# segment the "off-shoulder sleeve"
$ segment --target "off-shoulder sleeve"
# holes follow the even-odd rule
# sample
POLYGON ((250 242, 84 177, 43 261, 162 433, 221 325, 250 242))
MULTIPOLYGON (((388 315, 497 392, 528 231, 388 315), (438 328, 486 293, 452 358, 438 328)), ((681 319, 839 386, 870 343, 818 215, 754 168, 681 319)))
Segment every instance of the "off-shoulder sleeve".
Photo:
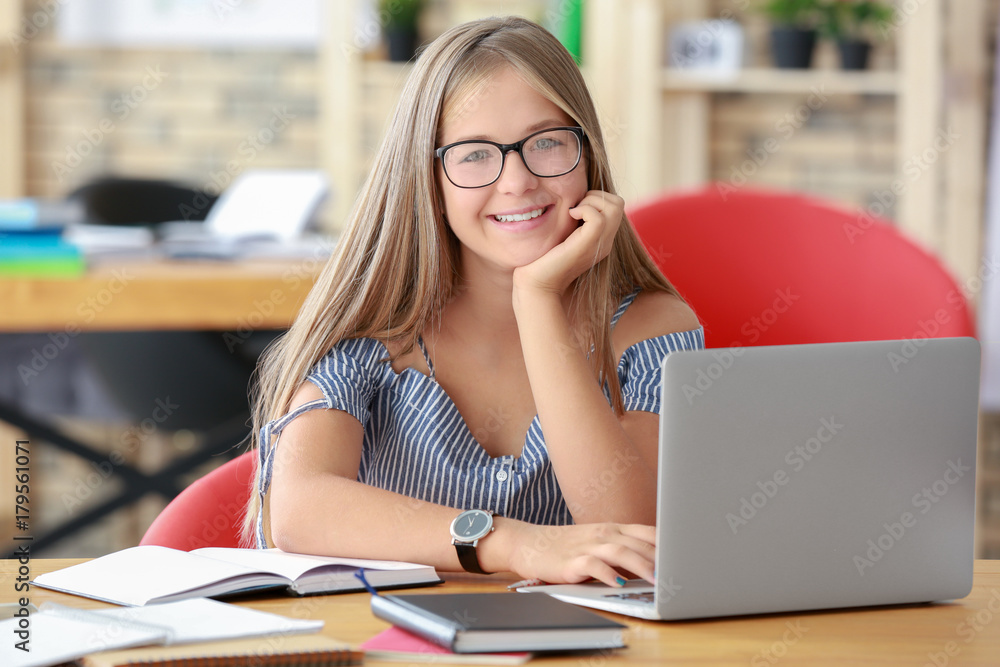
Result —
POLYGON ((661 368, 663 360, 668 354, 680 350, 704 349, 704 336, 702 327, 691 331, 676 332, 638 342, 627 349, 620 360, 617 371, 622 389, 624 407, 624 411, 644 411, 658 414, 660 410, 661 394, 661 368))
MULTIPOLYGON (((370 406, 385 366, 382 361, 388 357, 385 348, 381 343, 371 339, 351 339, 340 342, 315 365, 307 378, 321 390, 324 398, 311 401, 268 423, 261 429, 258 453, 258 464, 261 471, 257 489, 262 509, 264 496, 268 492, 272 476, 275 452, 283 429, 294 419, 308 411, 322 408, 343 410, 358 419, 364 427, 370 418, 370 406)), ((263 513, 259 510, 256 523, 255 542, 258 548, 267 548, 263 526, 263 513)))
POLYGON ((342 410, 352 415, 365 425, 370 417, 370 405, 377 387, 378 381, 384 371, 384 360, 388 355, 383 345, 375 340, 365 338, 341 341, 317 363, 307 378, 322 391, 327 408, 342 410))

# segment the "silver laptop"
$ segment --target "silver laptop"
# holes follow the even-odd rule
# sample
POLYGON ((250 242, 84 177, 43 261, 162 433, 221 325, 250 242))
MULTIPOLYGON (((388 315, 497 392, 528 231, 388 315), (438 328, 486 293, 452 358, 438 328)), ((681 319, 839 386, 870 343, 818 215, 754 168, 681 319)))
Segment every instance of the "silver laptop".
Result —
POLYGON ((547 593, 573 603, 649 619, 664 620, 946 600, 965 597, 972 587, 980 346, 974 338, 950 338, 704 350, 669 354, 663 365, 657 524, 656 586, 634 580, 621 590, 597 584, 530 587, 522 591, 547 593))

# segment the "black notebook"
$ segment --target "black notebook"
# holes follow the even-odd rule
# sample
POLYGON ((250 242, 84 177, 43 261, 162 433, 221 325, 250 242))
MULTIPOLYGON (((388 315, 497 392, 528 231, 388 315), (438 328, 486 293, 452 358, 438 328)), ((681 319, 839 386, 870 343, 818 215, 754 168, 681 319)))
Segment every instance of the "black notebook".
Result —
POLYGON ((626 626, 592 612, 547 596, 530 596, 511 593, 372 595, 371 606, 374 615, 458 653, 600 649, 620 648, 624 646, 622 633, 626 626))

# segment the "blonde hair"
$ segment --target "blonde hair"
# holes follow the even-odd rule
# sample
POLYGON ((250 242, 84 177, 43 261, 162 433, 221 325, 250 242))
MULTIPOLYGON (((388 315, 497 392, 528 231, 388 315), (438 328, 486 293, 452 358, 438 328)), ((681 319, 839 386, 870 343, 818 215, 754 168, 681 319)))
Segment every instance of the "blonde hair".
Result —
MULTIPOLYGON (((288 411, 292 398, 315 364, 341 340, 364 337, 397 344, 401 354, 412 350, 422 332, 439 315, 456 288, 459 277, 459 243, 445 221, 436 179, 434 154, 443 123, 475 108, 477 91, 500 69, 509 66, 544 97, 558 106, 585 131, 588 188, 615 192, 596 111, 579 69, 563 46, 547 31, 524 18, 504 17, 469 22, 448 30, 420 54, 405 85, 369 175, 355 203, 335 252, 317 279, 290 330, 267 351, 260 362, 253 400, 252 448, 269 445, 258 441, 263 425, 288 411)), ((573 303, 579 344, 590 351, 597 381, 607 384, 616 413, 624 413, 611 340, 610 320, 616 306, 635 286, 677 294, 650 258, 624 215, 609 255, 573 283, 573 303)), ((249 540, 261 504, 255 491, 248 504, 243 539, 249 540)))

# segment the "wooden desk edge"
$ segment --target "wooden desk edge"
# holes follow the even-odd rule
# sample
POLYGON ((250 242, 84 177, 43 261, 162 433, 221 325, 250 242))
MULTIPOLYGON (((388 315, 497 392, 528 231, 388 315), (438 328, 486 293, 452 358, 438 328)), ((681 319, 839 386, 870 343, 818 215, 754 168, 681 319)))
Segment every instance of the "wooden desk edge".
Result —
MULTIPOLYGON (((678 664, 732 664, 737 654, 744 664, 774 647, 788 653, 787 663, 834 666, 849 662, 852 651, 861 653, 862 660, 885 664, 925 664, 930 656, 953 646, 961 654, 948 665, 995 666, 1000 650, 1000 561, 977 560, 974 566, 975 583, 970 596, 950 603, 822 611, 675 622, 644 621, 611 614, 604 614, 627 625, 627 649, 578 655, 546 656, 545 663, 575 665, 591 662, 658 665, 676 659, 678 664), (786 641, 791 624, 805 628, 807 640, 793 646, 786 641), (962 622, 975 623, 978 617, 980 625, 971 639, 965 642, 957 630, 962 622)), ((353 648, 389 626, 370 613, 367 592, 299 598, 271 597, 242 601, 237 604, 299 618, 322 618, 326 623, 322 633, 348 643, 353 648)), ((509 573, 487 576, 441 573, 447 584, 420 592, 501 592, 518 578, 509 573)), ((86 608, 104 608, 112 605, 33 587, 27 595, 36 606, 48 601, 86 608)), ((13 584, 20 564, 10 559, 0 566, 0 602, 16 600, 13 584)), ((41 559, 28 562, 32 577, 88 559, 41 559)), ((368 659, 366 664, 381 664, 368 659)))

